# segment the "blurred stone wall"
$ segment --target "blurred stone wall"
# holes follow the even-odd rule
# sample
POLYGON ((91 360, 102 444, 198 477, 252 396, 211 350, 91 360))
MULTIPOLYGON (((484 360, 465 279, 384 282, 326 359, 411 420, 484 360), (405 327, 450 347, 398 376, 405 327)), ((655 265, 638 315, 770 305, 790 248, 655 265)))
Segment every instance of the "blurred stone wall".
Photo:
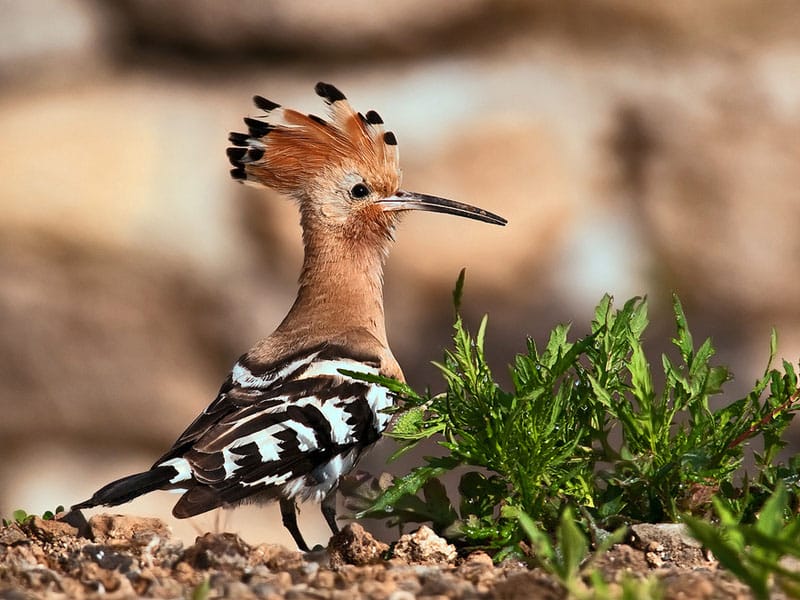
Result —
MULTIPOLYGON (((0 423, 0 515, 18 508, 39 512, 83 499, 104 482, 148 466, 213 395, 236 357, 275 326, 291 303, 302 253, 295 207, 271 193, 233 184, 224 153, 227 131, 239 129, 255 92, 305 111, 323 110, 312 86, 320 79, 340 86, 359 110, 377 109, 399 138, 406 188, 478 204, 510 219, 505 229, 434 215, 409 215, 386 269, 387 316, 392 345, 412 384, 441 386, 428 361, 439 358, 451 325, 450 289, 461 266, 468 267, 465 311, 474 323, 484 311, 490 313, 489 352, 500 375, 529 334, 539 339, 558 321, 573 321, 582 334, 602 293, 650 296, 654 320, 648 339, 654 360, 670 335, 670 291, 680 293, 696 337, 711 336, 737 375, 730 394, 744 391, 765 365, 770 326, 779 327, 782 355, 795 362, 800 354, 800 116, 800 12, 793 1, 725 0, 644 3, 632 0, 536 2, 473 0, 455 3, 281 0, 239 2, 126 0, 110 3, 73 0, 0 1, 0 423)), ((248 540, 285 540, 275 510, 243 509, 175 525, 180 534, 214 527, 240 531, 248 540)), ((174 497, 156 493, 121 510, 167 516, 174 497)), ((324 541, 324 525, 312 534, 308 521, 320 524, 313 508, 301 515, 310 539, 324 541)), ((381 470, 386 443, 361 466, 381 470)))

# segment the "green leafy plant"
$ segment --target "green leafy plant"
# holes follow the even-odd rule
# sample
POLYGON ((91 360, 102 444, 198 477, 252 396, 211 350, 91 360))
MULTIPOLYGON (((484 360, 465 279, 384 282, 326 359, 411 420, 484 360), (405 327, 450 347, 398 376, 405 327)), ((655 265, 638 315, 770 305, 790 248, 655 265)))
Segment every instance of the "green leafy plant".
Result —
POLYGON ((598 570, 594 569, 594 561, 613 545, 622 541, 625 534, 624 528, 620 528, 595 545, 593 552, 589 553, 590 541, 578 525, 574 511, 568 506, 563 512, 557 526, 554 538, 539 528, 529 516, 515 509, 506 509, 507 515, 517 519, 531 544, 533 551, 534 563, 554 578, 564 589, 570 597, 580 600, 627 599, 646 598, 656 600, 662 596, 659 582, 652 579, 639 580, 631 578, 624 578, 619 587, 615 589, 606 584, 598 570), (590 581, 588 587, 583 579, 590 581))
MULTIPOLYGON (((588 539, 576 523, 573 511, 568 506, 563 513, 556 529, 555 543, 537 526, 531 517, 516 509, 509 508, 505 510, 506 515, 517 519, 520 525, 534 548, 536 562, 549 573, 554 576, 568 589, 573 588, 587 556, 589 545, 588 539)), ((622 534, 610 537, 600 550, 616 542, 621 541, 622 534)))
POLYGON ((462 546, 495 549, 499 557, 518 550, 526 535, 519 519, 509 515, 527 514, 546 531, 555 532, 565 505, 577 507, 586 531, 638 521, 656 522, 681 520, 683 514, 708 515, 715 494, 734 504, 745 521, 752 520, 780 481, 784 481, 796 506, 799 460, 782 466, 774 461, 783 444, 782 436, 798 407, 797 375, 792 364, 784 362, 781 371, 772 368, 777 342, 773 331, 767 368, 748 396, 713 409, 711 400, 732 376, 726 367, 712 363, 715 351, 710 339, 695 345, 680 301, 673 299, 676 329, 674 355, 660 358, 664 384, 658 390, 640 338, 648 326, 647 301, 635 297, 616 310, 609 295, 600 300, 587 335, 571 342, 569 325, 557 325, 542 349, 529 338, 525 352, 517 355, 510 368, 512 387, 506 391, 495 381, 484 354, 487 318, 472 336, 458 313, 464 280, 461 273, 454 294, 456 309, 453 346, 438 365, 447 389, 438 395, 419 394, 406 385, 384 378, 348 373, 387 386, 403 400, 403 408, 390 435, 401 443, 393 459, 425 440, 434 439, 445 455, 424 458, 424 463, 393 482, 376 487, 363 483, 355 489, 357 517, 387 518, 391 523, 430 522, 436 531, 462 546), (764 451, 755 455, 759 471, 755 477, 738 478, 747 441, 758 437, 764 451), (460 501, 451 500, 439 478, 458 470, 460 501))
MULTIPOLYGON (((35 515, 33 514, 28 514, 24 509, 18 509, 12 512, 12 520, 6 519, 2 519, 3 526, 7 526, 14 522, 20 525, 24 525, 29 523, 34 519, 35 515)), ((53 511, 48 510, 43 513, 41 518, 45 520, 53 520, 56 514, 64 511, 64 507, 60 505, 53 511)))
POLYGON ((12 512, 12 520, 3 519, 3 525, 6 526, 10 525, 13 522, 19 525, 24 525, 32 521, 35 515, 29 515, 24 509, 18 509, 12 512))
POLYGON ((57 514, 64 512, 65 508, 61 504, 52 511, 48 510, 42 514, 42 519, 47 520, 54 520, 57 514))
POLYGON ((800 560, 800 515, 791 512, 788 503, 788 494, 783 484, 778 484, 775 490, 765 503, 754 523, 742 524, 740 515, 736 515, 722 498, 714 498, 714 507, 719 519, 719 526, 697 518, 687 517, 686 521, 691 533, 709 549, 724 567, 748 584, 756 597, 765 600, 770 597, 769 584, 771 576, 775 575, 778 583, 789 596, 800 597, 800 572, 790 570, 781 564, 780 559, 788 555, 800 560))

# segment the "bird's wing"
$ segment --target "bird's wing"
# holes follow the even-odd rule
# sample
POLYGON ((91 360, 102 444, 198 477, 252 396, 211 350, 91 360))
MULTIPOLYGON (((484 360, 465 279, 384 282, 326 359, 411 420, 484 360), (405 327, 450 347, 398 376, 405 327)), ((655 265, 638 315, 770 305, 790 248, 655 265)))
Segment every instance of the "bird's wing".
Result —
POLYGON ((231 414, 248 407, 258 407, 258 410, 267 411, 284 403, 282 395, 273 393, 277 388, 301 375, 303 370, 318 357, 324 346, 320 346, 312 349, 296 353, 278 362, 265 365, 250 365, 245 354, 239 358, 225 382, 221 387, 215 399, 187 428, 173 445, 171 449, 153 465, 156 466, 171 458, 182 455, 210 429, 231 414))
POLYGON ((325 345, 295 355, 264 369, 258 369, 240 360, 215 400, 180 437, 172 448, 154 467, 173 466, 177 474, 169 481, 174 488, 188 490, 175 507, 175 516, 191 516, 222 504, 233 503, 255 494, 321 499, 353 464, 362 450, 378 439, 390 418, 383 410, 392 404, 391 394, 383 387, 342 375, 340 369, 375 374, 381 369, 379 359, 353 358, 341 347, 325 345))

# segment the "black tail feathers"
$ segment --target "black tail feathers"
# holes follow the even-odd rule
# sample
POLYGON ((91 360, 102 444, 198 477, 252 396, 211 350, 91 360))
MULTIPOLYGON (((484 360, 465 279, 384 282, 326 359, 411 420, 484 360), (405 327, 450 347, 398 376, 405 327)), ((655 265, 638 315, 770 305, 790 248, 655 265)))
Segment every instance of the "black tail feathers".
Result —
POLYGON ((171 478, 176 475, 176 470, 170 466, 160 466, 148 471, 124 477, 105 486, 93 494, 90 499, 72 506, 71 511, 103 505, 108 506, 116 506, 130 501, 149 492, 167 487, 171 478))

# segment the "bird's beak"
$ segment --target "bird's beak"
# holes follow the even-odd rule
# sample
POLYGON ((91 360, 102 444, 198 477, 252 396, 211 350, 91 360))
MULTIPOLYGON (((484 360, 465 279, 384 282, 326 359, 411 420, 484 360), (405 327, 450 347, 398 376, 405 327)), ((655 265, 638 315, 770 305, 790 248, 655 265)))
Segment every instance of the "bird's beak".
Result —
POLYGON ((378 201, 378 205, 386 212, 395 211, 418 210, 451 214, 503 226, 507 223, 506 219, 483 209, 462 203, 434 196, 398 190, 394 195, 378 201))

